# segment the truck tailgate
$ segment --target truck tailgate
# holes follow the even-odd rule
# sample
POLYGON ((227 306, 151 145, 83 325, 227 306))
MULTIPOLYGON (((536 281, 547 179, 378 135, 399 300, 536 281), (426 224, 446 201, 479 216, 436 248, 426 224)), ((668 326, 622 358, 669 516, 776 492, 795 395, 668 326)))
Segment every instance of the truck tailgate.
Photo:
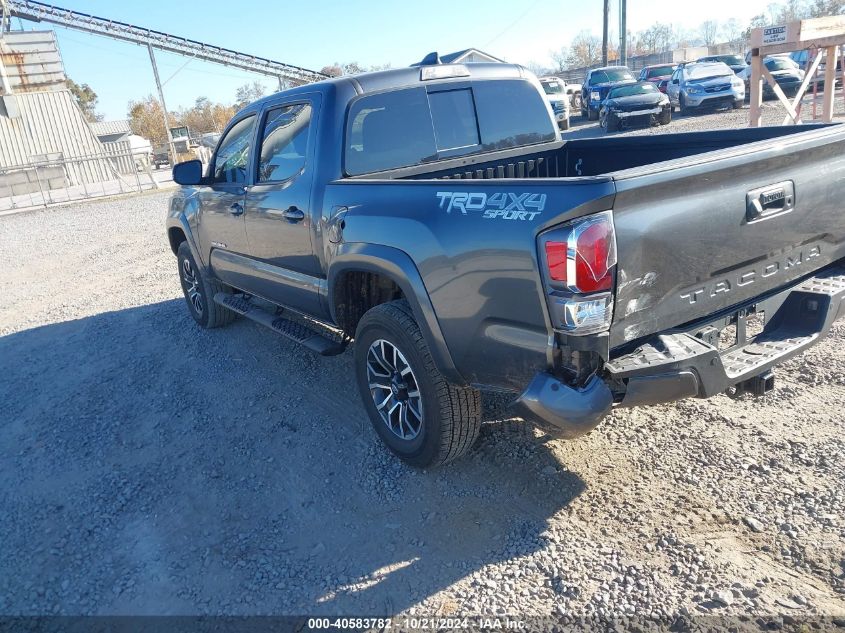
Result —
POLYGON ((824 129, 614 173, 617 190, 614 209, 618 257, 617 292, 611 336, 612 348, 701 318, 770 292, 845 256, 845 126, 832 126, 824 129))

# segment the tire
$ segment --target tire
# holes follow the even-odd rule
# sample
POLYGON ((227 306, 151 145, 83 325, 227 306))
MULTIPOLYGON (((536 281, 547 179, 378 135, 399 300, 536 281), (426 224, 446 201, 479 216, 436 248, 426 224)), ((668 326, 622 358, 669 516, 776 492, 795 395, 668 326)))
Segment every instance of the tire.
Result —
POLYGON ((566 131, 570 129, 570 121, 568 118, 561 122, 560 127, 561 131, 566 131))
POLYGON ((621 121, 615 116, 611 114, 607 114, 605 117, 605 132, 613 132, 617 131, 621 129, 621 121))
POLYGON ((224 326, 234 321, 238 314, 221 306, 213 301, 214 295, 220 292, 231 293, 231 288, 215 279, 211 279, 197 266, 187 242, 183 241, 179 246, 177 253, 178 267, 180 282, 190 314, 201 327, 208 329, 224 326))
POLYGON ((671 123, 672 117, 672 108, 667 108, 665 112, 660 115, 658 120, 660 125, 667 125, 671 123))
POLYGON ((588 119, 589 121, 593 121, 598 120, 599 116, 598 112, 594 112, 593 110, 588 108, 588 119))
POLYGON ((690 116, 690 109, 686 106, 685 101, 683 94, 679 94, 679 111, 682 116, 690 116))
POLYGON ((441 465, 456 459, 468 451, 477 439, 481 424, 481 398, 478 390, 449 384, 436 367, 424 338, 406 301, 400 300, 378 305, 364 314, 356 330, 354 352, 355 371, 360 393, 376 433, 392 452, 410 465, 420 468, 441 465), (386 387, 370 387, 379 383, 386 387))

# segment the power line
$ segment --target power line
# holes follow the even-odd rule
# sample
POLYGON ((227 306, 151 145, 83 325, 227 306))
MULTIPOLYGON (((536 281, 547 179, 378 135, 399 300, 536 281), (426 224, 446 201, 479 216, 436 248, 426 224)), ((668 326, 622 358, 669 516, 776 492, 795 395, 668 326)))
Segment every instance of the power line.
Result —
POLYGON ((540 0, 536 0, 533 4, 516 19, 512 22, 493 38, 484 44, 483 46, 486 47, 497 40, 529 14, 535 7, 539 4, 540 0))

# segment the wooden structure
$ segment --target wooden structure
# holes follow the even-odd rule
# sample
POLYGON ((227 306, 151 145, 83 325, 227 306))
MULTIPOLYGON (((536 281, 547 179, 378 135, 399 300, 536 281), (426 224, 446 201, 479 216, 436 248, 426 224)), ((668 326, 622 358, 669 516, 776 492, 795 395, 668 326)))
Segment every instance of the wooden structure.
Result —
POLYGON ((763 81, 767 81, 788 112, 784 122, 800 123, 799 104, 816 74, 822 59, 826 59, 824 74, 825 87, 823 97, 822 120, 828 122, 833 120, 836 70, 839 47, 845 44, 845 15, 835 16, 794 21, 783 25, 768 26, 752 30, 751 37, 750 118, 750 126, 757 127, 761 125, 763 81), (815 58, 806 70, 805 78, 792 101, 788 99, 763 62, 766 56, 806 49, 816 50, 815 58))

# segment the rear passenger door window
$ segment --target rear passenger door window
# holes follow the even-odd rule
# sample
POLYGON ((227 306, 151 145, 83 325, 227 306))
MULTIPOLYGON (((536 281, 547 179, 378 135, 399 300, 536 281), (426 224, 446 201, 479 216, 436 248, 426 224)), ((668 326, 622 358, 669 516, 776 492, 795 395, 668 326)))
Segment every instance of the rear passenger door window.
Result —
POLYGON ((298 176, 305 167, 308 147, 309 131, 312 115, 312 106, 306 102, 272 108, 267 113, 264 126, 258 163, 257 183, 282 182, 298 176))

